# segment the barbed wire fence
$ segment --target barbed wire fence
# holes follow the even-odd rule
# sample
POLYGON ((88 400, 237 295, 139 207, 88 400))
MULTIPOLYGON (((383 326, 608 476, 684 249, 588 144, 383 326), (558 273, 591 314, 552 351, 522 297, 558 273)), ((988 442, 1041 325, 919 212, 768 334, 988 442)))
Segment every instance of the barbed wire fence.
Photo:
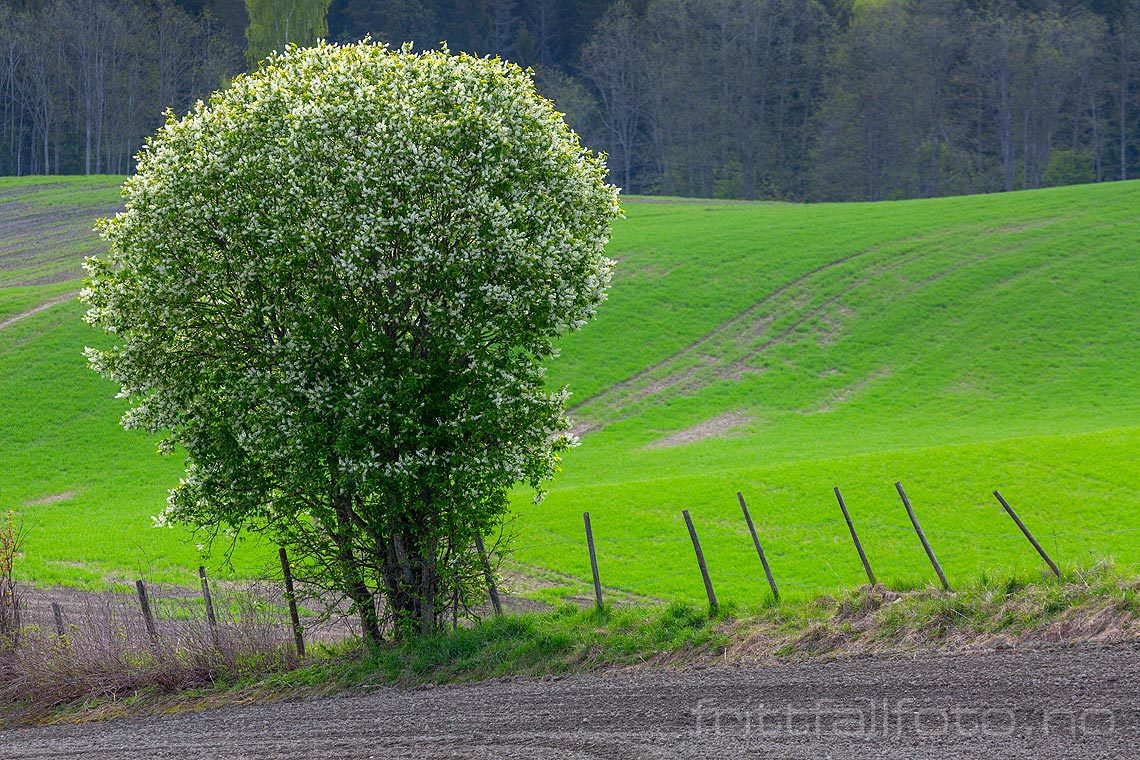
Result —
MULTIPOLYGON (((848 509, 837 487, 835 518, 792 522, 754 522, 743 493, 737 493, 742 513, 735 521, 721 513, 705 514, 679 510, 675 533, 631 535, 627 530, 616 535, 583 512, 580 531, 530 530, 525 541, 518 535, 498 535, 488 548, 481 547, 489 603, 484 613, 498 615, 517 606, 499 601, 503 566, 493 565, 488 556, 582 556, 572 569, 552 567, 550 562, 528 565, 513 560, 504 567, 518 569, 520 576, 552 578, 550 586, 576 589, 568 598, 582 606, 663 602, 704 592, 711 615, 721 608, 717 585, 733 590, 752 589, 750 602, 765 605, 778 604, 782 596, 811 597, 852 589, 852 561, 858 554, 868 587, 879 583, 862 542, 875 538, 871 553, 882 550, 882 536, 889 536, 891 548, 917 541, 946 592, 954 593, 936 555, 939 538, 1008 543, 1023 536, 1057 578, 1063 574, 1050 555, 997 490, 992 494, 1011 520, 1008 530, 937 526, 928 539, 900 484, 895 484, 912 523, 910 527, 848 509), (832 544, 847 543, 852 556, 843 558, 816 550, 811 557, 819 569, 812 581, 788 572, 788 547, 807 533, 825 536, 832 544), (641 565, 653 583, 606 583, 605 570, 623 562, 641 565), (716 536, 714 553, 707 556, 700 542, 702 530, 716 536), (739 536, 738 543, 725 544, 725 536, 739 536), (749 569, 747 554, 756 554, 749 569)), ((22 600, 25 630, 35 637, 52 637, 60 646, 79 641, 81 628, 119 632, 130 647, 156 654, 202 650, 206 641, 214 650, 272 649, 293 662, 304 658, 306 637, 328 643, 354 638, 354 626, 335 612, 322 614, 303 606, 292 584, 288 556, 280 550, 282 579, 240 584, 209 579, 205 566, 198 568, 201 593, 171 585, 149 586, 144 579, 135 580, 133 604, 123 589, 89 597, 81 604, 22 600)), ((1090 530, 1049 530, 1043 533, 1056 547, 1066 540, 1139 534, 1140 526, 1090 530)), ((94 647, 99 634, 85 634, 87 645, 94 647)), ((513 594, 509 577, 505 590, 513 600, 527 593, 513 594)))
MULTIPOLYGON (((1050 554, 999 491, 992 491, 997 514, 1006 513, 1008 529, 979 530, 939 525, 928 537, 915 507, 910 504, 901 483, 894 484, 911 525, 887 522, 880 516, 851 516, 838 487, 834 489, 837 506, 835 519, 779 523, 757 526, 749 513, 744 494, 738 493, 743 518, 735 525, 721 513, 705 517, 680 509, 677 535, 608 535, 605 522, 592 521, 588 512, 583 514, 584 529, 581 539, 548 529, 511 549, 533 556, 565 555, 566 549, 588 555, 591 578, 583 581, 578 573, 571 576, 588 588, 592 580, 596 606, 603 606, 603 595, 615 592, 636 598, 653 599, 650 593, 631 594, 619 584, 605 584, 603 574, 606 564, 650 563, 654 587, 703 587, 711 614, 715 614, 722 601, 716 596, 716 585, 722 584, 736 590, 750 587, 757 590, 752 600, 764 604, 779 603, 782 590, 800 597, 847 591, 852 587, 850 568, 845 565, 842 574, 826 553, 816 552, 813 557, 823 575, 833 581, 803 580, 785 572, 779 561, 787 554, 769 555, 764 551, 771 539, 776 547, 807 532, 833 531, 832 540, 849 542, 852 558, 857 555, 870 587, 879 584, 862 542, 868 537, 892 536, 892 547, 911 541, 922 547, 934 575, 947 593, 955 592, 937 557, 937 541, 943 537, 986 543, 1001 543, 1003 550, 1024 539, 1043 563, 1043 569, 1062 579, 1063 573, 1050 554), (737 533, 745 545, 751 536, 756 556, 754 570, 741 569, 741 546, 731 547, 731 557, 725 556, 724 535, 737 533), (706 557, 700 539, 702 529, 715 529, 717 556, 706 557), (677 568, 676 558, 687 552, 691 558, 688 568, 677 568), (667 556, 672 562, 651 561, 667 556)), ((1093 530, 1044 530, 1053 548, 1061 545, 1064 539, 1094 539, 1098 537, 1140 534, 1140 526, 1093 530)), ((1121 570, 1135 566, 1117 564, 1121 570)), ((1025 557, 1015 563, 1024 567, 1025 557)))

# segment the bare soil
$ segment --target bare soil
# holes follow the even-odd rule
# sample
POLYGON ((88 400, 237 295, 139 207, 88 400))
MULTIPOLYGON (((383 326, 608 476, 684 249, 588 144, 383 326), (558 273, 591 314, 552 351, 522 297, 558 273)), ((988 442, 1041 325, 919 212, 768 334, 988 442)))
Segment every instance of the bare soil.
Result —
POLYGON ((520 679, 415 689, 365 688, 334 698, 227 708, 169 717, 0 731, 0 757, 9 758, 447 758, 834 758, 1099 758, 1140 756, 1140 648, 1129 646, 911 656, 881 656, 759 667, 647 668, 554 679, 520 679))
MULTIPOLYGON (((22 624, 49 631, 54 627, 53 603, 59 604, 64 624, 85 627, 102 624, 110 611, 122 616, 141 619, 138 599, 131 580, 108 576, 107 581, 127 590, 90 591, 66 587, 20 588, 22 624)), ((337 643, 360 635, 359 620, 349 613, 343 601, 334 605, 333 613, 326 616, 327 606, 319 596, 306 596, 306 586, 298 584, 307 643, 337 643)), ((211 588, 220 617, 226 617, 225 606, 236 599, 265 602, 271 607, 262 613, 275 621, 283 639, 292 641, 283 589, 276 582, 221 582, 211 579, 211 588)), ((190 587, 148 583, 148 595, 160 629, 174 630, 185 623, 184 618, 193 615, 200 618, 204 611, 199 589, 190 587)), ((550 609, 549 605, 513 591, 532 591, 544 585, 542 579, 511 571, 506 577, 512 591, 500 594, 503 608, 506 613, 535 612, 550 609)), ((594 604, 592 597, 570 598, 585 607, 594 604)), ((637 600, 626 594, 613 597, 616 602, 637 600)), ((492 614, 489 605, 474 610, 482 615, 492 614)), ((1 753, 0 760, 8 759, 1 753)))
MULTIPOLYGON (((85 629, 107 625, 114 620, 142 623, 138 598, 131 582, 120 578, 107 579, 130 591, 111 590, 96 592, 64 587, 21 588, 22 623, 27 626, 50 632, 54 627, 53 603, 60 605, 63 624, 85 629)), ((238 604, 247 611, 257 601, 269 605, 261 610, 265 623, 278 629, 282 641, 291 641, 292 634, 286 614, 286 601, 280 588, 266 583, 235 583, 210 581, 220 620, 231 623, 228 605, 238 604)), ((168 584, 148 584, 148 596, 160 633, 173 635, 186 626, 190 616, 201 619, 204 609, 198 589, 168 584)), ((336 643, 357 635, 359 631, 353 619, 343 615, 335 615, 329 618, 317 617, 322 609, 316 600, 302 599, 300 604, 314 614, 303 619, 308 643, 336 643)), ((8 759, 1 753, 0 760, 8 759)))
POLYGON ((712 419, 707 420, 651 443, 647 448, 663 448, 684 445, 713 437, 724 437, 752 422, 753 418, 749 415, 738 411, 730 411, 712 419))

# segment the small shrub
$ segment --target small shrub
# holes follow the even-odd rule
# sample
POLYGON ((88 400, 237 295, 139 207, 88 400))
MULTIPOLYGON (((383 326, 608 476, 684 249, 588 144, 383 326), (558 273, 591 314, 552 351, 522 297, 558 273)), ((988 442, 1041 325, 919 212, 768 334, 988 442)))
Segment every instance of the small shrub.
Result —
POLYGON ((1045 171, 1042 180, 1043 185, 1049 187, 1090 183, 1096 180, 1092 154, 1088 152, 1067 150, 1053 150, 1051 154, 1045 171))
POLYGON ((14 573, 15 561, 19 553, 23 538, 23 531, 16 521, 14 512, 9 509, 0 525, 0 651, 17 646, 20 629, 20 601, 14 573))

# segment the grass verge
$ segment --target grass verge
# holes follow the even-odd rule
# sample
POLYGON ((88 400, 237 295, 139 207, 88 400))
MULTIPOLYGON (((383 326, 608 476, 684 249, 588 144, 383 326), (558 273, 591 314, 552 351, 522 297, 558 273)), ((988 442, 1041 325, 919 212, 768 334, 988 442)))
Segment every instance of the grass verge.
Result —
POLYGON ((1043 648, 1093 643, 1116 644, 1140 638, 1140 580, 1120 574, 1110 563, 1100 563, 1090 568, 1070 571, 1061 579, 1029 574, 982 578, 949 593, 932 587, 901 591, 879 586, 862 588, 837 596, 824 596, 809 602, 773 607, 736 625, 725 659, 749 663, 791 658, 795 659, 909 652, 940 652, 1016 648, 1043 648))

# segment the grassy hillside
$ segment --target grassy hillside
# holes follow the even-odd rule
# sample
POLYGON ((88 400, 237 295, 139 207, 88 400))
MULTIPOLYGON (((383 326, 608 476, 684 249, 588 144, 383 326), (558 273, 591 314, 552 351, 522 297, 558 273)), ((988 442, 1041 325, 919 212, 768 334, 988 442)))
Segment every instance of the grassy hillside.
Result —
MULTIPOLYGON (((146 577, 173 582, 190 580, 200 560, 195 539, 182 529, 153 529, 150 517, 163 509, 167 490, 181 477, 182 462, 156 455, 154 443, 143 434, 124 432, 117 423, 126 405, 114 398, 117 388, 88 369, 81 349, 104 342, 104 337, 82 321, 83 308, 74 297, 80 286, 82 258, 102 250, 102 244, 91 231, 95 218, 117 209, 121 177, 0 179, 0 510, 16 508, 28 533, 20 574, 41 584, 62 583, 98 586, 108 579, 146 577)), ((272 554, 243 547, 234 557, 238 572, 252 573, 267 565, 272 554)))
MULTIPOLYGON (((859 582, 861 570, 830 490, 840 485, 879 577, 901 584, 925 582, 932 576, 891 484, 903 481, 952 582, 986 573, 1035 570, 1039 563, 988 493, 999 487, 1060 562, 1083 563, 1110 556, 1127 567, 1138 563, 1140 452, 1140 266, 1140 181, 979 197, 873 204, 816 205, 627 201, 628 219, 616 225, 610 254, 620 262, 615 286, 597 321, 565 341, 551 378, 571 385, 582 446, 570 455, 546 502, 535 507, 521 491, 515 500, 515 558, 553 594, 583 590, 589 570, 581 535, 581 511, 591 511, 605 584, 646 596, 698 599, 703 593, 679 510, 691 510, 721 597, 747 607, 762 600, 762 576, 734 495, 745 492, 777 578, 788 594, 813 593, 859 582)), ((0 328, 0 504, 18 507, 32 531, 25 568, 39 580, 94 580, 111 573, 134 573, 140 562, 174 579, 198 563, 182 531, 157 531, 148 526, 179 466, 152 454, 152 442, 118 431, 114 389, 83 368, 79 348, 100 339, 79 322, 80 306, 68 301, 0 328)), ((66 255, 92 243, 83 235, 12 257, 9 229, 27 230, 26 216, 6 212, 54 202, 60 214, 88 213, 114 193, 115 178, 0 184, 0 284, 0 312, 0 322, 72 289, 66 255)), ((262 553, 242 549, 238 570, 256 569, 262 553)))

